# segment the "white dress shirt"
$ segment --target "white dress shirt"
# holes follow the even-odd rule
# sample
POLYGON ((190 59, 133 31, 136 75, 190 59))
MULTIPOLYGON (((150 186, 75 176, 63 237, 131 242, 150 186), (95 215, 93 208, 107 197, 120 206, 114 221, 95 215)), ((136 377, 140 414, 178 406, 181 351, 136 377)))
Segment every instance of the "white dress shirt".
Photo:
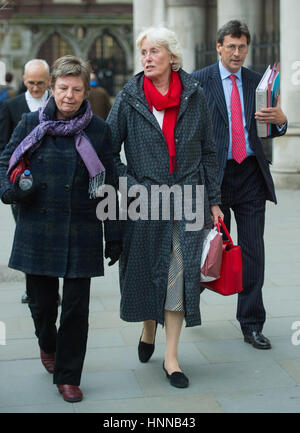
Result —
POLYGON ((31 95, 29 91, 27 90, 25 93, 25 98, 29 108, 31 112, 36 111, 45 103, 48 98, 49 94, 48 90, 45 92, 41 98, 35 98, 31 95))

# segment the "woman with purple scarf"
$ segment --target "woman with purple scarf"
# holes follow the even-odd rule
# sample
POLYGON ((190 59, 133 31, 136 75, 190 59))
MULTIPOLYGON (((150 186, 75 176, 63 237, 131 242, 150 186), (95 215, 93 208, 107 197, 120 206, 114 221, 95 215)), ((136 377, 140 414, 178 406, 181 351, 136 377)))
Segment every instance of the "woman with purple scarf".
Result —
MULTIPOLYGON (((26 273, 27 292, 30 299, 29 306, 34 323, 40 350, 41 361, 48 372, 53 374, 53 380, 64 399, 69 402, 80 401, 83 396, 79 387, 87 343, 90 288, 91 277, 102 276, 104 272, 103 257, 103 239, 102 222, 97 219, 96 208, 100 200, 97 196, 97 190, 104 182, 115 187, 110 130, 108 124, 92 113, 87 97, 90 86, 90 65, 74 56, 64 56, 56 61, 52 67, 51 82, 52 95, 39 111, 23 115, 0 159, 0 196, 4 204, 21 203, 9 266, 26 273), (28 191, 22 191, 19 186, 19 177, 11 184, 11 176, 25 160, 33 178, 33 187, 28 191), (57 326, 59 277, 63 278, 63 295, 59 330, 57 326)), ((118 222, 106 220, 104 224, 105 249, 104 256, 111 259, 109 266, 118 260, 122 250, 118 222)))

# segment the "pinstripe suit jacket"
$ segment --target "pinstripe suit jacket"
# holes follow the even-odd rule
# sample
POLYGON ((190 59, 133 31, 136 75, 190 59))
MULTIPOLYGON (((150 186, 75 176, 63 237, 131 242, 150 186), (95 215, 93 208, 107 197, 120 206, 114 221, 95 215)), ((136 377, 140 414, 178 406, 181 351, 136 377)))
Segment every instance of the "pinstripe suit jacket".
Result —
MULTIPOLYGON (((218 181, 222 183, 224 172, 226 166, 229 140, 229 122, 225 98, 218 62, 201 70, 196 71, 191 75, 200 82, 206 96, 212 119, 213 126, 216 144, 219 167, 219 174, 218 181)), ((250 145, 255 153, 258 163, 266 184, 266 198, 276 203, 276 198, 274 186, 269 167, 270 161, 266 160, 261 141, 257 135, 256 122, 254 117, 255 109, 255 94, 256 88, 261 78, 261 74, 246 68, 242 66, 242 73, 243 93, 246 123, 246 127, 249 133, 249 139, 250 145)), ((272 127, 272 137, 284 135, 286 131, 286 127, 280 133, 274 124, 272 127)))

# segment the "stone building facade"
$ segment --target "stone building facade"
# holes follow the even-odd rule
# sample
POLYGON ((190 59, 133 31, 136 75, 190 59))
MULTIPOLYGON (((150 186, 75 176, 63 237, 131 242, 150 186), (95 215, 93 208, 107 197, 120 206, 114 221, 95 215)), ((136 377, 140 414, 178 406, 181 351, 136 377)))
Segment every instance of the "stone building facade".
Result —
POLYGON ((103 85, 109 88, 111 95, 115 95, 133 71, 132 18, 132 1, 120 0, 17 0, 2 1, 2 5, 6 5, 0 12, 0 44, 1 60, 5 62, 7 70, 13 72, 16 78, 21 78, 24 63, 33 58, 44 58, 51 65, 56 58, 66 54, 73 54, 84 59, 89 59, 99 75, 103 85))
POLYGON ((217 28, 231 19, 240 19, 248 24, 252 37, 250 49, 245 66, 263 72, 269 63, 280 60, 281 66, 281 104, 288 117, 289 125, 287 134, 283 137, 273 140, 272 171, 277 187, 300 188, 300 55, 298 31, 300 11, 300 0, 0 0, 0 5, 8 3, 7 7, 0 11, 0 47, 1 59, 9 70, 21 79, 23 64, 33 57, 43 57, 50 63, 61 55, 72 53, 80 57, 90 60, 110 89, 110 94, 115 95, 129 77, 141 68, 138 54, 135 49, 135 40, 137 35, 143 28, 151 26, 166 26, 175 30, 178 35, 183 50, 183 67, 188 72, 216 61, 218 57, 215 48, 215 36, 217 28), (111 74, 114 80, 112 85, 111 74))

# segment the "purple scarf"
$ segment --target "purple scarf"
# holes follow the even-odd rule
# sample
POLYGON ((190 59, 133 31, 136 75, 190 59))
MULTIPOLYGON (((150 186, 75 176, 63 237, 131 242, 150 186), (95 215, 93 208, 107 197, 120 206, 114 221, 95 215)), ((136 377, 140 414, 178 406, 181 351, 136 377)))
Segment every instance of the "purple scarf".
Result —
POLYGON ((29 133, 17 147, 10 158, 7 174, 8 176, 27 151, 29 156, 42 144, 42 140, 45 135, 56 136, 74 136, 75 140, 75 146, 89 173, 90 180, 89 183, 89 197, 95 199, 98 187, 104 184, 105 174, 105 169, 92 145, 83 131, 91 121, 93 114, 90 107, 89 101, 87 101, 87 106, 85 112, 69 120, 50 120, 44 111, 48 104, 56 104, 52 95, 47 101, 45 105, 39 109, 39 119, 40 123, 29 133))

